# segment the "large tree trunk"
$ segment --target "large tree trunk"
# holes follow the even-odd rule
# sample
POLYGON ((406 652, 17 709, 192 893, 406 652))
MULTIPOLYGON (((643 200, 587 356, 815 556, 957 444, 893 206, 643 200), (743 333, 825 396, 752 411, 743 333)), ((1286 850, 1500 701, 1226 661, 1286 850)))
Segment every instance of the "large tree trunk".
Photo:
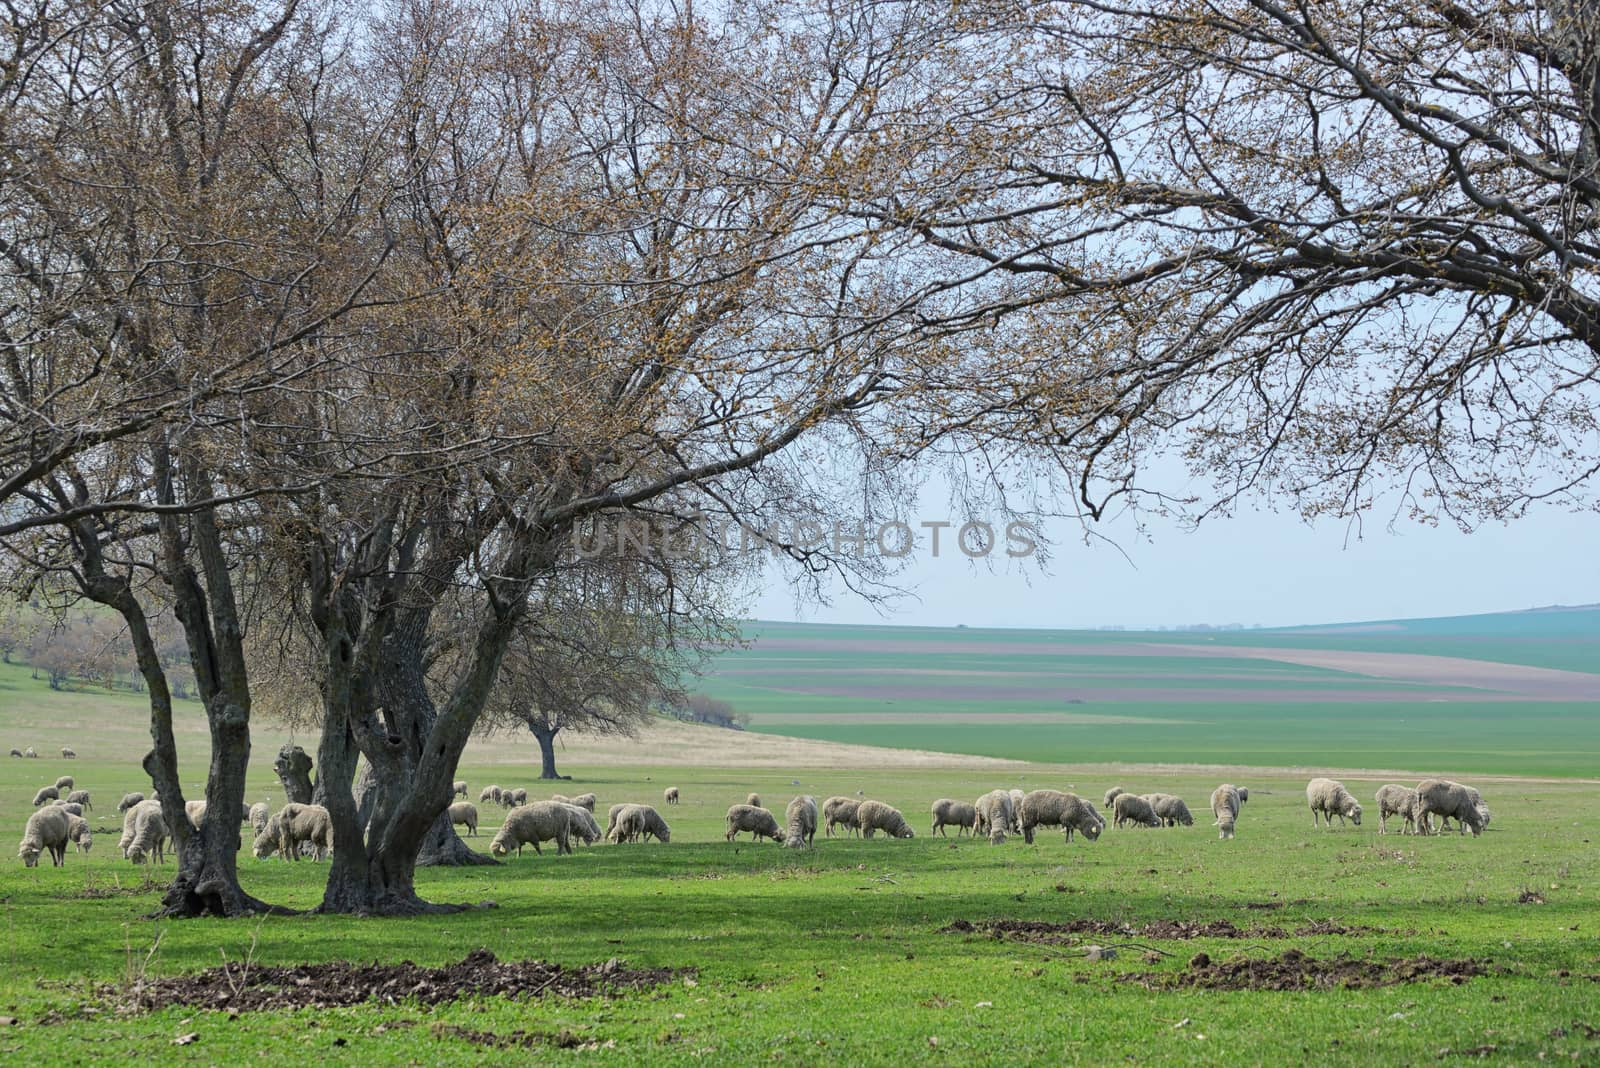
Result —
POLYGON ((312 803, 314 790, 310 774, 313 762, 300 746, 287 743, 280 749, 274 764, 275 771, 284 788, 287 802, 303 804, 312 803))
POLYGON ((559 728, 550 728, 530 722, 528 726, 539 744, 542 764, 540 778, 544 780, 559 780, 563 778, 557 771, 555 760, 554 740, 559 728))

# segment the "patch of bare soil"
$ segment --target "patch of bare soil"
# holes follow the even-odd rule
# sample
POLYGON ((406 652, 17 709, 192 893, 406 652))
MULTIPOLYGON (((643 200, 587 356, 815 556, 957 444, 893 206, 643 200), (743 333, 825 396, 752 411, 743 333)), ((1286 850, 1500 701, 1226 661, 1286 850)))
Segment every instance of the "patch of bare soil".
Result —
POLYGON ((96 900, 164 892, 170 885, 169 881, 155 879, 147 874, 140 881, 123 884, 118 876, 114 876, 108 884, 95 881, 92 876, 80 890, 68 892, 67 896, 85 900, 96 900))
POLYGON ((1075 940, 1073 936, 1088 935, 1099 937, 1134 937, 1155 940, 1184 940, 1200 938, 1268 940, 1299 936, 1356 935, 1380 933, 1379 929, 1365 926, 1347 926, 1328 920, 1315 921, 1291 931, 1279 926, 1240 927, 1225 919, 1202 922, 1161 919, 1141 925, 1115 923, 1091 919, 1079 919, 1061 923, 1015 920, 993 920, 974 923, 960 919, 941 929, 939 933, 985 934, 999 940, 1052 944, 1075 940))
POLYGON ((1439 979, 1458 985, 1489 972, 1485 962, 1469 959, 1436 959, 1425 956, 1384 960, 1342 957, 1326 960, 1311 957, 1293 948, 1273 958, 1238 958, 1214 963, 1206 954, 1198 954, 1182 972, 1131 973, 1124 977, 1150 988, 1192 988, 1214 990, 1293 990, 1335 988, 1368 988, 1439 979))
POLYGON ((591 1050, 615 1047, 615 1040, 608 1040, 604 1043, 594 1039, 587 1040, 564 1028, 554 1033, 542 1032, 531 1032, 519 1029, 504 1033, 481 1031, 452 1025, 435 1024, 430 1031, 437 1037, 458 1039, 475 1045, 499 1049, 522 1048, 526 1049, 546 1045, 562 1049, 591 1050))
MULTIPOLYGON (((190 975, 145 980, 124 998, 133 1009, 148 1010, 175 1004, 208 1009, 241 1011, 358 1005, 369 1001, 393 1002, 411 1001, 430 1006, 471 996, 542 997, 588 997, 638 991, 666 983, 686 973, 680 969, 628 967, 616 960, 573 968, 542 961, 501 962, 488 950, 478 949, 459 962, 441 967, 421 967, 410 962, 360 965, 340 961, 282 967, 247 966, 238 961, 190 975)), ((115 998, 120 992, 108 987, 103 992, 115 998)))

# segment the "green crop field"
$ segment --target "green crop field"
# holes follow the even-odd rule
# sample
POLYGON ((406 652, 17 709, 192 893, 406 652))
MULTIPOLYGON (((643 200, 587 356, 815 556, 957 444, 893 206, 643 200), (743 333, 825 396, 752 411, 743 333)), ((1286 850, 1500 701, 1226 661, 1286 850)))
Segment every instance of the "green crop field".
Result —
MULTIPOLYGON (((503 866, 419 872, 420 889, 430 900, 494 906, 405 921, 310 915, 159 923, 148 918, 173 867, 137 868, 116 854, 118 796, 147 786, 136 765, 147 743, 146 710, 137 695, 50 691, 24 667, 0 667, 0 744, 36 746, 42 758, 0 762, 0 824, 20 834, 34 791, 66 772, 94 794, 95 848, 58 868, 1 865, 0 1059, 16 1064, 237 1063, 292 1057, 339 1065, 478 1064, 507 1058, 626 1064, 948 1064, 1593 1063, 1600 1060, 1600 861, 1587 818, 1600 802, 1595 703, 1576 700, 1489 700, 1447 680, 1406 681, 1250 656, 1057 655, 1061 635, 960 632, 991 652, 904 649, 927 639, 895 633, 893 651, 864 648, 885 633, 871 630, 840 646, 732 653, 706 687, 753 714, 752 733, 714 732, 756 757, 777 740, 755 731, 951 752, 944 766, 901 767, 882 749, 776 767, 663 764, 645 748, 608 763, 568 759, 561 792, 654 803, 666 784, 680 788, 682 805, 662 805, 673 841, 511 857, 503 866), (413 983, 357 1005, 319 1003, 315 983, 304 1007, 226 1010, 271 969, 325 962, 450 965, 483 948, 502 960, 666 970, 653 985, 577 997, 545 992, 448 996, 413 983), (1094 843, 1043 830, 1033 844, 930 837, 927 810, 936 797, 970 799, 995 786, 1070 789, 1097 800, 1109 785, 1181 794, 1196 812, 1196 826, 1158 830, 1109 829, 1094 843), (1484 836, 1380 836, 1371 794, 1388 776, 1344 772, 1343 781, 1368 808, 1362 825, 1313 830, 1303 794, 1308 776, 1335 766, 1473 771, 1494 816, 1484 836), (804 852, 723 839, 723 811, 755 790, 778 812, 795 793, 872 795, 903 808, 918 833, 914 840, 824 838, 804 852), (1205 808, 1210 789, 1224 778, 1251 787, 1234 841, 1219 841, 1205 808), (203 1006, 175 1003, 163 983, 227 963, 203 1006), (1206 700, 1217 690, 1270 692, 1272 701, 1206 700), (994 697, 977 710, 964 691, 988 678, 994 697), (961 752, 1026 759, 984 770, 961 752)), ((327 865, 253 860, 240 860, 247 890, 300 911, 317 905, 327 865)), ((527 749, 473 746, 461 771, 473 795, 487 782, 540 789, 527 749)), ((269 764, 284 732, 261 723, 246 798, 282 798, 269 764)), ((177 708, 185 773, 203 770, 205 721, 192 701, 177 708)), ((274 978, 273 996, 291 998, 302 985, 274 978)), ((482 846, 501 814, 483 805, 482 846)))

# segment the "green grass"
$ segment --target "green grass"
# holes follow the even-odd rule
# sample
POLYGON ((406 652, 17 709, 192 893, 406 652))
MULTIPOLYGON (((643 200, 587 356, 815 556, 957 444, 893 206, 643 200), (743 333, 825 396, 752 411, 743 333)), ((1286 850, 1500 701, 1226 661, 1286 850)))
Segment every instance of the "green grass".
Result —
MULTIPOLYGON (((1496 819, 1482 839, 1378 837, 1375 825, 1312 832, 1299 778, 1255 778, 1236 841, 1220 843, 1208 825, 1158 832, 1110 830, 1092 845, 1044 833, 1034 846, 931 839, 822 841, 809 854, 721 841, 721 810, 754 788, 776 806, 799 788, 821 796, 863 788, 903 806, 921 831, 934 796, 969 797, 997 783, 965 771, 779 773, 641 768, 574 768, 573 789, 595 788, 603 801, 655 797, 667 781, 683 789, 670 846, 581 848, 574 857, 528 856, 496 869, 422 872, 423 893, 439 901, 498 901, 495 909, 406 921, 305 917, 158 924, 141 918, 158 900, 155 892, 86 900, 85 887, 136 884, 139 874, 102 839, 89 859, 70 854, 66 869, 0 867, 0 905, 4 911, 0 1011, 19 1020, 0 1032, 0 1050, 14 1063, 103 1063, 113 1059, 224 1063, 295 1056, 347 1064, 476 1063, 497 1055, 448 1029, 557 1035, 616 1046, 587 1051, 539 1047, 542 1062, 604 1057, 623 1064, 717 1063, 896 1064, 937 1056, 958 1064, 1083 1063, 1419 1063, 1440 1052, 1495 1045, 1492 1063, 1532 1063, 1540 1055, 1594 1060, 1600 1049, 1574 1022, 1600 1026, 1600 963, 1591 928, 1600 896, 1600 854, 1571 815, 1592 810, 1600 795, 1595 783, 1484 785, 1496 819), (618 957, 632 964, 696 968, 694 981, 613 1000, 476 1000, 428 1009, 409 1004, 227 1015, 183 1009, 125 1015, 116 1008, 130 973, 176 974, 250 956, 262 966, 334 959, 449 962, 482 945, 505 959, 539 957, 576 965, 618 957), (1370 990, 1229 993, 1148 989, 1129 974, 1177 972, 1200 950, 1217 959, 1277 954, 1292 946, 1314 957, 1475 957, 1495 971, 1462 987, 1432 981, 1370 990), (1371 935, 1260 941, 1128 939, 1169 954, 1151 964, 1132 946, 1111 961, 1085 962, 1077 945, 1037 946, 938 932, 952 920, 1227 920, 1291 928, 1317 918, 1381 928, 1371 935), (1548 904, 1518 905, 1519 892, 1534 887, 1548 904), (200 1040, 179 1048, 172 1039, 192 1031, 200 1040)), ((318 901, 323 865, 243 861, 248 888, 271 901, 306 908, 318 901)), ((34 783, 60 772, 60 760, 0 764, 0 822, 17 826, 34 783)), ((107 799, 138 783, 127 765, 79 760, 67 769, 107 799)), ((1018 780, 1025 788, 1051 783, 1097 796, 1112 780, 1103 772, 1033 769, 1018 780)), ((1179 791, 1199 809, 1214 779, 1144 776, 1137 785, 1179 791)), ((471 783, 518 781, 516 768, 464 768, 471 783)), ((1377 781, 1345 780, 1367 798, 1377 781)))

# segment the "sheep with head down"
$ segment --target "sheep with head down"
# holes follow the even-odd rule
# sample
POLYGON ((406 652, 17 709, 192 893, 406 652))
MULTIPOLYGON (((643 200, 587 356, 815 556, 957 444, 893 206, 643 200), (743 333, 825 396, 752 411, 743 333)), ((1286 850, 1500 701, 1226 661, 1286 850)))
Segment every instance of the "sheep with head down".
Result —
POLYGON ((1235 837, 1236 822, 1241 802, 1238 788, 1225 782, 1214 790, 1210 800, 1212 810, 1218 827, 1220 839, 1231 839, 1235 837))
POLYGON ((57 806, 44 806, 29 816, 20 842, 18 855, 29 868, 36 867, 41 854, 48 851, 54 866, 63 866, 66 849, 70 836, 72 816, 57 806))
POLYGON ((737 804, 729 807, 725 819, 725 841, 733 842, 740 832, 750 832, 753 840, 769 838, 775 842, 781 842, 783 837, 777 821, 773 814, 767 809, 746 804, 737 804))
POLYGON ((145 800, 145 795, 141 792, 131 792, 124 795, 118 806, 118 811, 124 813, 145 800))
POLYGON ((501 803, 502 791, 498 785, 490 785, 484 787, 480 792, 479 802, 497 804, 501 803))
POLYGON ((591 812, 578 804, 564 803, 569 812, 571 837, 579 840, 588 847, 602 838, 602 833, 591 812))
POLYGON ((663 843, 670 843, 670 829, 653 806, 641 804, 631 804, 624 807, 618 818, 615 833, 617 842, 643 842, 652 837, 663 843))
POLYGON ((73 843, 76 851, 87 854, 92 850, 92 834, 90 826, 86 820, 79 815, 69 814, 69 838, 73 843))
POLYGON ((784 843, 785 848, 804 848, 812 845, 818 820, 818 807, 813 795, 799 795, 792 799, 786 809, 786 833, 784 843))
POLYGON ((1108 810, 1112 810, 1116 797, 1127 791, 1122 786, 1116 786, 1107 790, 1104 795, 1103 803, 1103 807, 1108 810))
POLYGON ((857 822, 864 838, 871 839, 875 832, 881 830, 891 838, 909 839, 914 837, 914 831, 905 819, 903 813, 898 809, 878 800, 866 800, 859 805, 857 811, 857 822))
POLYGON ((1168 827, 1177 826, 1192 826, 1194 822, 1193 817, 1185 802, 1177 796, 1159 793, 1145 796, 1156 815, 1162 819, 1168 827))
POLYGON ((1420 803, 1417 791, 1400 784, 1386 784, 1379 788, 1375 795, 1380 817, 1380 834, 1387 834, 1387 820, 1392 816, 1400 816, 1404 819, 1401 834, 1414 834, 1419 830, 1420 803))
POLYGON ((58 778, 54 784, 57 790, 70 792, 75 787, 75 779, 69 775, 63 775, 58 778))
POLYGON ((1027 843, 1032 845, 1034 828, 1041 826, 1058 826, 1062 828, 1064 840, 1070 842, 1075 831, 1081 833, 1090 841, 1098 839, 1106 823, 1092 803, 1073 793, 1041 788, 1026 794, 1016 820, 1027 843))
POLYGON ((60 792, 55 786, 47 786, 40 789, 36 794, 33 800, 33 806, 37 808, 44 805, 48 801, 52 801, 60 799, 60 792))
POLYGON ((826 837, 833 837, 835 827, 844 827, 850 836, 855 836, 860 832, 856 820, 856 816, 860 801, 856 798, 837 795, 826 799, 822 807, 822 819, 826 837))
POLYGON ((954 826, 958 827, 958 838, 965 832, 973 832, 977 819, 975 805, 946 798, 942 798, 933 802, 931 807, 932 817, 931 833, 947 837, 946 826, 954 826))
POLYGON ((559 855, 573 853, 570 838, 571 816, 564 802, 537 801, 514 808, 507 814, 504 824, 491 842, 491 852, 498 857, 506 856, 514 847, 520 857, 523 845, 532 845, 536 853, 542 855, 541 842, 555 840, 559 855))
POLYGON ((1339 816, 1342 825, 1348 817, 1357 827, 1361 824, 1362 807, 1340 782, 1327 778, 1319 777, 1311 780, 1306 787, 1308 806, 1313 814, 1314 828, 1318 823, 1319 816, 1325 819, 1330 830, 1333 816, 1339 816))
POLYGON ((91 796, 89 791, 85 790, 73 790, 67 796, 65 800, 70 803, 78 804, 82 805, 85 809, 92 811, 93 807, 91 801, 91 796))
POLYGON ((1441 817, 1440 829, 1435 833, 1442 833, 1445 819, 1456 819, 1458 834, 1463 834, 1469 829, 1475 838, 1481 834, 1487 823, 1487 806, 1482 805, 1481 797, 1475 789, 1450 780, 1427 779, 1420 782, 1417 788, 1420 818, 1425 821, 1435 814, 1441 817))
POLYGON ((246 819, 252 828, 253 833, 257 835, 261 834, 270 819, 271 813, 269 804, 264 800, 251 805, 246 815, 246 819))
POLYGON ((570 798, 569 803, 576 805, 585 809, 592 815, 596 811, 597 801, 597 796, 591 792, 578 795, 570 798))
POLYGON ((1129 793, 1122 793, 1116 799, 1113 806, 1113 825, 1118 828, 1134 826, 1158 828, 1164 825, 1163 821, 1156 813, 1149 801, 1142 796, 1129 793))
POLYGON ((333 831, 331 814, 324 806, 291 802, 286 804, 268 820, 266 827, 257 837, 252 846, 253 855, 263 859, 275 851, 282 860, 298 861, 306 851, 301 846, 310 846, 314 860, 324 860, 331 854, 333 847, 333 831))
POLYGON ((84 810, 81 804, 74 803, 60 800, 53 802, 53 806, 61 808, 69 814, 80 818, 84 816, 84 810))
POLYGON ((996 789, 984 794, 974 802, 974 834, 986 834, 991 845, 1003 844, 1009 833, 1016 833, 1016 816, 1010 792, 1004 789, 996 789))
POLYGON ((133 835, 126 849, 126 858, 135 864, 141 864, 151 857, 158 863, 164 861, 166 843, 170 835, 158 802, 138 806, 129 812, 134 818, 133 835))

